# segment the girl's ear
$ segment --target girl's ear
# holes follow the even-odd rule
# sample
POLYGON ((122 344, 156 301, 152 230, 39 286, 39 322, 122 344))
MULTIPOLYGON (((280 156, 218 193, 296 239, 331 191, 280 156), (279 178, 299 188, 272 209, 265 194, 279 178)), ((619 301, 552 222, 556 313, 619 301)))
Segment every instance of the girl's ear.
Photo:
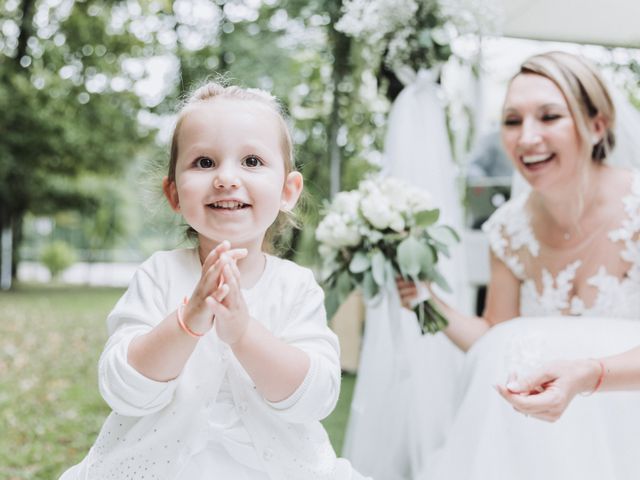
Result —
POLYGON ((171 181, 165 176, 163 179, 162 186, 164 194, 169 203, 170 207, 177 213, 179 213, 180 209, 178 193, 176 187, 175 182, 171 181))
POLYGON ((280 210, 285 211, 291 211, 296 204, 301 194, 303 186, 303 177, 299 172, 295 171, 288 174, 285 180, 281 198, 281 206, 280 210))

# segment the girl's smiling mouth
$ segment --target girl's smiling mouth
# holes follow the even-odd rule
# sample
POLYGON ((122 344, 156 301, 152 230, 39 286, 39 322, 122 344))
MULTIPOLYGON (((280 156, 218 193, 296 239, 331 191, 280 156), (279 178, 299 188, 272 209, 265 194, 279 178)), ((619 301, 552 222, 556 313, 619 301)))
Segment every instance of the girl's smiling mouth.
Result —
POLYGON ((238 210, 250 207, 251 205, 240 201, 234 200, 221 200, 206 205, 211 209, 224 210, 238 210))

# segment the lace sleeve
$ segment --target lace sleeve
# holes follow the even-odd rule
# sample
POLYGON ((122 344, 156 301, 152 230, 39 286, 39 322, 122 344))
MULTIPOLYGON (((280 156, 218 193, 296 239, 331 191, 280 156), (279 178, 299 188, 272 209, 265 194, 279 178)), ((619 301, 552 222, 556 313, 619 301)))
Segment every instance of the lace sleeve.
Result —
POLYGON ((529 194, 525 193, 506 203, 497 210, 481 228, 487 234, 491 250, 495 256, 503 262, 518 279, 525 280, 524 266, 519 254, 521 248, 527 247, 533 257, 538 256, 539 246, 533 235, 530 225, 529 217, 523 206, 529 194))
POLYGON ((627 214, 627 218, 620 228, 609 233, 610 239, 614 241, 623 241, 625 245, 624 249, 621 253, 622 258, 632 265, 627 275, 634 280, 640 282, 640 170, 634 170, 632 183, 631 194, 623 199, 624 207, 627 214))

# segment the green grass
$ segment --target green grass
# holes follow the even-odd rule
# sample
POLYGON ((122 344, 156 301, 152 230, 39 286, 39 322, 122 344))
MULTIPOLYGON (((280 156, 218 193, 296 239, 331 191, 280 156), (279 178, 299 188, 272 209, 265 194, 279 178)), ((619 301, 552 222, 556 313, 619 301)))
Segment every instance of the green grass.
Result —
MULTIPOLYGON (((76 287, 23 285, 10 292, 0 293, 0 432, 0 478, 8 480, 56 479, 65 468, 80 461, 88 451, 109 411, 99 394, 97 384, 97 361, 106 340, 105 317, 122 293, 123 289, 76 287)), ((344 432, 354 383, 354 376, 345 376, 338 406, 332 415, 323 422, 337 452, 341 452, 344 432)))

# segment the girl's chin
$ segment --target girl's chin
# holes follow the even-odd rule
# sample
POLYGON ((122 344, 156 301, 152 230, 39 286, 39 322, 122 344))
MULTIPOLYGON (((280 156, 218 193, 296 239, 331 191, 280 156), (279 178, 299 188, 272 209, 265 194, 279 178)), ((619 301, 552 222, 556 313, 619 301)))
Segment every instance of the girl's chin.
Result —
POLYGON ((218 234, 214 236, 208 237, 200 234, 198 235, 199 245, 206 250, 211 250, 224 241, 228 241, 231 245, 232 248, 246 248, 250 249, 254 247, 261 247, 263 238, 247 238, 246 236, 230 234, 218 234))

